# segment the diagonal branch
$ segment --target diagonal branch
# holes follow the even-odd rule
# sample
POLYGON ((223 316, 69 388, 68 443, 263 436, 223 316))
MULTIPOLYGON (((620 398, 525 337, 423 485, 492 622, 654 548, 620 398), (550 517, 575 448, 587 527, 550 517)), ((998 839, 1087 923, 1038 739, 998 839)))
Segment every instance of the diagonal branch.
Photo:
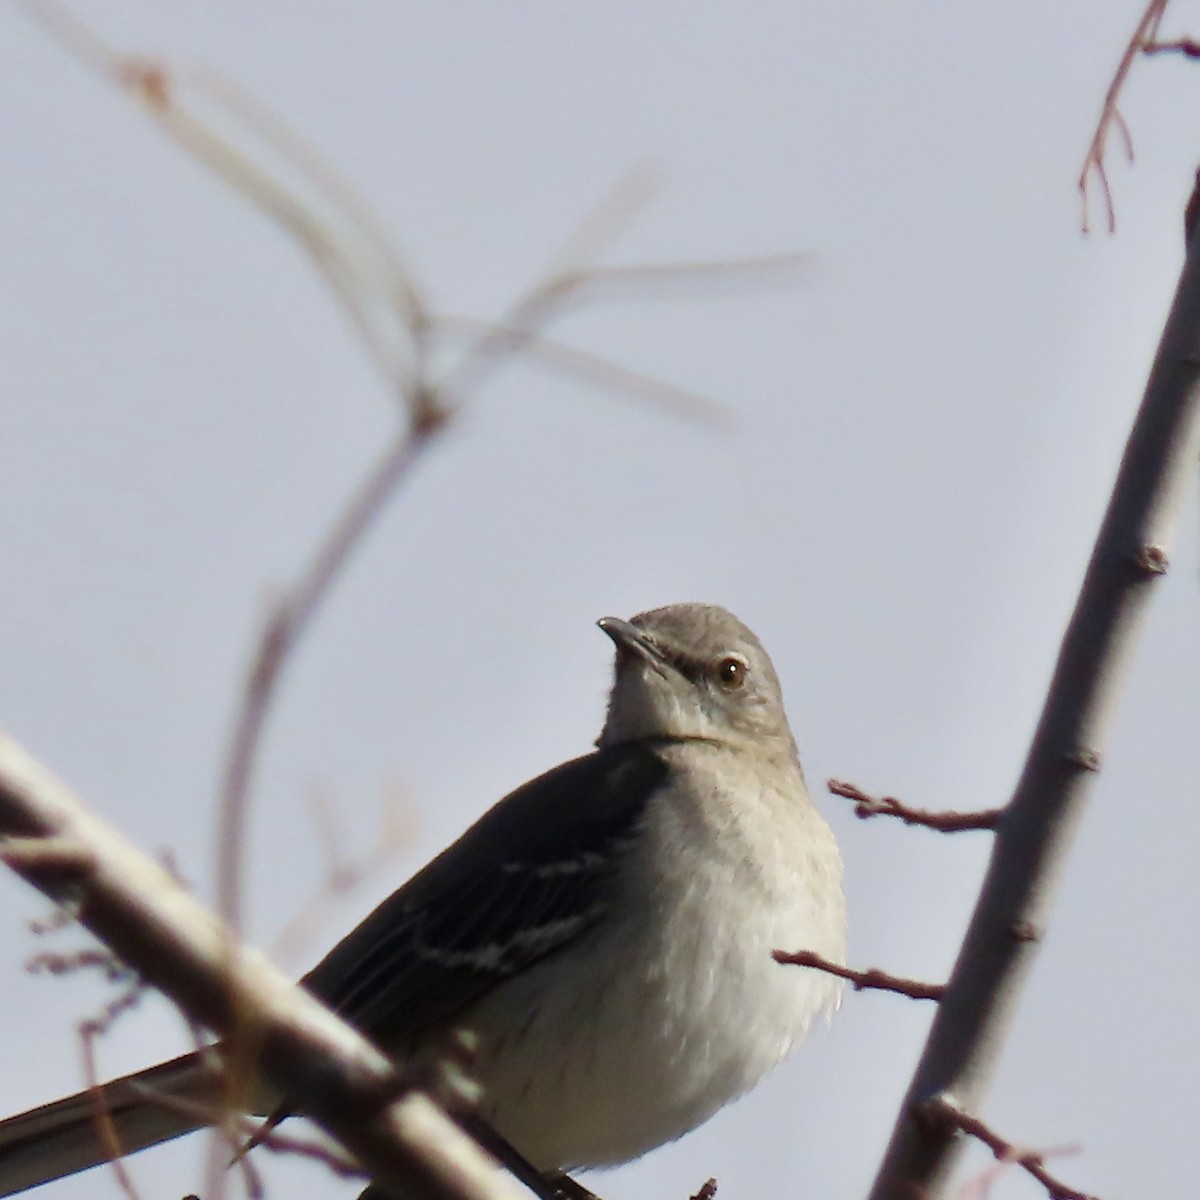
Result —
POLYGON ((1050 689, 1015 792, 997 833, 987 874, 962 947, 871 1194, 873 1200, 890 1200, 920 1192, 932 1198, 942 1191, 954 1159, 957 1141, 952 1130, 922 1127, 915 1114, 934 1097, 952 1098, 963 1110, 978 1110, 1049 916, 1064 862, 1098 771, 1109 725, 1154 585, 1162 578, 1179 510, 1200 454, 1200 237, 1192 236, 1176 296, 1074 611, 1062 643, 1050 689))
POLYGON ((287 979, 261 955, 245 946, 229 956, 230 932, 161 866, 144 856, 102 820, 84 808, 64 786, 13 741, 0 734, 0 857, 7 838, 77 843, 81 854, 68 861, 57 853, 41 860, 26 852, 8 860, 16 873, 51 897, 77 900, 81 922, 152 986, 166 993, 187 1015, 220 1035, 252 1022, 260 1036, 255 1065, 274 1086, 348 1149, 390 1193, 428 1200, 511 1200, 517 1193, 496 1164, 427 1097, 408 1091, 388 1060, 355 1031, 287 979))

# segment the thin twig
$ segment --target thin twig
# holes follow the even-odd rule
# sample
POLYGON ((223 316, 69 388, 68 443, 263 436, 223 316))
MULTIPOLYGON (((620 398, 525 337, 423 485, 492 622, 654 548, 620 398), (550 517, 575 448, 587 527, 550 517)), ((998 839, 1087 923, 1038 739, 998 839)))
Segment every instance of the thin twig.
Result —
POLYGON ((129 1200, 140 1200, 140 1194, 124 1161, 124 1149, 101 1082, 96 1056, 96 1043, 108 1030, 119 1016, 133 1008, 139 1002, 145 986, 141 980, 135 977, 125 990, 106 1005, 100 1016, 81 1021, 78 1030, 84 1074, 92 1100, 95 1124, 107 1154, 110 1166, 119 1186, 129 1200))
MULTIPOLYGON (((252 782, 268 714, 286 666, 350 556, 443 425, 434 401, 429 400, 423 409, 424 417, 391 444, 334 522, 299 581, 275 607, 266 624, 238 702, 219 796, 217 864, 219 912, 230 929, 236 932, 240 925, 243 869, 252 782)), ((256 1032, 249 1026, 234 1035, 229 1060, 229 1087, 236 1092, 242 1087, 241 1066, 253 1056, 238 1049, 243 1038, 253 1040, 256 1032)), ((209 1194, 220 1188, 220 1162, 214 1154, 209 1163, 209 1194)))
POLYGON ((26 963, 26 969, 31 975, 44 973, 57 976, 71 974, 81 970, 100 969, 110 983, 129 978, 129 969, 108 949, 101 947, 64 953, 47 951, 36 954, 26 963))
POLYGON ((906 996, 913 999, 939 1001, 944 993, 946 986, 892 975, 876 968, 858 970, 850 968, 810 951, 805 950, 790 952, 776 950, 771 953, 777 963, 808 967, 820 970, 850 982, 856 991, 869 990, 886 991, 906 996))
MULTIPOLYGON (((223 1115, 228 1115, 230 1132, 239 1136, 226 1138, 235 1152, 240 1149, 239 1140, 253 1138, 254 1142, 276 1152, 294 1154, 322 1162, 341 1178, 367 1178, 360 1164, 339 1151, 336 1144, 323 1143, 314 1139, 279 1133, 277 1128, 267 1128, 265 1122, 229 1110, 224 1106, 217 1107, 149 1087, 139 1088, 134 1080, 128 1080, 128 1086, 163 1108, 195 1120, 201 1125, 218 1126, 223 1115)), ((238 1155, 238 1161, 248 1161, 244 1155, 238 1155)))
POLYGON ((73 897, 64 896, 45 917, 31 918, 27 924, 31 933, 39 937, 58 932, 77 923, 80 917, 80 904, 81 898, 78 894, 73 897))
POLYGON ((327 913, 331 899, 344 895, 393 862, 402 849, 411 843, 413 830, 410 806, 397 796, 385 796, 383 800, 379 835, 364 855, 348 854, 343 846, 344 831, 338 806, 333 803, 322 787, 308 790, 309 805, 318 835, 318 844, 325 860, 322 883, 296 909, 272 944, 271 953, 274 960, 283 963, 290 961, 327 913))
POLYGON ((1119 97, 1135 59, 1155 38, 1168 0, 1150 0, 1124 51, 1106 92, 1101 114, 1086 154, 1078 181, 1082 204, 1082 230, 1089 233, 1088 183, 1090 175, 1095 174, 1101 188, 1106 210, 1108 231, 1114 234, 1116 227, 1115 208, 1105 159, 1109 130, 1115 123, 1121 131, 1129 161, 1133 162, 1133 148, 1128 129, 1118 107, 1119 97))
MULTIPOLYGON (((729 410, 704 395, 624 366, 596 353, 572 346, 524 327, 497 321, 451 314, 439 316, 435 332, 442 339, 465 335, 474 339, 470 354, 494 356, 497 363, 505 356, 510 358, 520 352, 548 366, 608 389, 618 397, 624 396, 677 417, 716 427, 728 427, 731 421, 729 410)), ((479 385, 483 378, 477 377, 473 382, 479 385)))
MULTIPOLYGON (((61 976, 89 969, 99 969, 109 982, 118 982, 123 985, 117 995, 105 1003, 100 1012, 79 1022, 77 1028, 83 1073, 92 1104, 96 1130, 119 1186, 129 1200, 140 1200, 139 1194, 123 1159, 124 1151, 99 1074, 95 1045, 120 1017, 138 1004, 146 988, 145 982, 109 949, 100 946, 68 953, 44 952, 35 955, 27 964, 27 971, 61 976)), ((24 865, 57 868, 61 864, 32 858, 24 865)))
POLYGON ((848 782, 832 779, 827 781, 827 789, 833 794, 855 801, 855 814, 860 820, 882 815, 897 818, 907 825, 924 827, 945 833, 969 831, 991 831, 996 828, 1003 814, 1003 809, 994 809, 965 812, 953 810, 932 811, 909 807, 893 796, 874 797, 848 782))
POLYGON ((276 605, 266 623, 232 722, 233 736, 225 766, 219 801, 218 893, 223 918, 236 929, 241 910, 241 871, 250 787, 268 712, 286 665, 353 550, 411 470, 441 425, 430 409, 430 419, 391 444, 336 519, 300 579, 276 605))
POLYGON ((1182 38, 1171 41, 1154 41, 1144 44, 1141 49, 1144 54, 1149 56, 1167 53, 1176 53, 1192 59, 1200 58, 1200 42, 1190 38, 1182 38))
POLYGON ((573 300, 564 305, 565 312, 577 305, 594 305, 599 302, 622 302, 634 299, 641 301, 659 294, 676 295, 683 291, 694 297, 698 288, 710 289, 722 295, 734 287, 751 286, 756 292, 773 283, 791 287, 816 265, 816 255, 805 252, 793 252, 726 260, 704 260, 600 266, 565 271, 561 277, 572 290, 573 300))
POLYGON ((945 1124, 974 1138, 989 1148, 999 1161, 1012 1164, 1024 1170, 1041 1184, 1051 1200, 1098 1200, 1097 1196, 1074 1189, 1049 1173, 1044 1166, 1045 1160, 1053 1154, 1066 1152, 1060 1149, 1055 1151, 1040 1151, 1024 1150, 1003 1138, 981 1120, 963 1111, 940 1094, 929 1099, 921 1107, 921 1119, 945 1124))

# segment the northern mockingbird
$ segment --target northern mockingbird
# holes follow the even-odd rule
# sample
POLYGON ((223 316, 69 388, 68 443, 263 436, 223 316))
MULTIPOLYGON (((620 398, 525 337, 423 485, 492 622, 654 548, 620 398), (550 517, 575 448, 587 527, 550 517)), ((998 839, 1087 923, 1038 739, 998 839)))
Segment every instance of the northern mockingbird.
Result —
MULTIPOLYGON (((615 679, 596 752, 566 763, 515 790, 375 910, 305 977, 302 984, 402 1063, 431 1050, 453 1030, 470 1030, 478 1047, 471 1068, 483 1089, 479 1115, 540 1172, 624 1163, 689 1131, 755 1084, 783 1059, 816 1018, 837 1006, 840 984, 831 974, 776 964, 773 949, 801 947, 842 962, 845 922, 841 860, 832 832, 809 799, 773 665, 755 635, 722 607, 682 603, 598 624, 616 645, 615 679)), ((0 1123, 0 1195, 9 1195, 106 1160, 94 1127, 94 1097, 85 1092, 0 1123)), ((148 1098, 146 1088, 194 1099, 213 1075, 193 1053, 106 1086, 121 1146, 129 1152, 187 1132, 204 1122, 148 1098)))

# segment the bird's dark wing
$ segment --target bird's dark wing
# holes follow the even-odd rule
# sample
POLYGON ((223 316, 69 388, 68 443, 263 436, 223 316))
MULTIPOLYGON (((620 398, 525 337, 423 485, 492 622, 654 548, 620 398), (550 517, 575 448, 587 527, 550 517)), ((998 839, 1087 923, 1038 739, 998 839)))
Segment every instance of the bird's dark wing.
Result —
POLYGON ((390 1049, 447 1022, 501 981, 573 942, 602 916, 612 897, 611 878, 617 858, 634 835, 648 799, 664 783, 670 768, 648 745, 633 743, 605 749, 563 765, 515 790, 489 811, 460 838, 368 916, 302 981, 311 992, 374 1040, 390 1049))

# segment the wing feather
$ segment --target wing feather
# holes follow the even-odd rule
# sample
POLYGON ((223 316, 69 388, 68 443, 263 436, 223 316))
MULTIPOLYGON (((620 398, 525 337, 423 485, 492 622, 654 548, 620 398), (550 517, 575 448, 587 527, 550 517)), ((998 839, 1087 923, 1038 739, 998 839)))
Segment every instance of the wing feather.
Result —
POLYGON ((303 980, 306 987, 369 1036, 390 1050, 450 1021, 503 980, 582 937, 604 913, 611 900, 613 870, 622 852, 635 836, 648 799, 665 781, 669 767, 651 746, 633 743, 605 749, 565 764, 528 783, 504 798, 436 859, 379 906, 303 980))

